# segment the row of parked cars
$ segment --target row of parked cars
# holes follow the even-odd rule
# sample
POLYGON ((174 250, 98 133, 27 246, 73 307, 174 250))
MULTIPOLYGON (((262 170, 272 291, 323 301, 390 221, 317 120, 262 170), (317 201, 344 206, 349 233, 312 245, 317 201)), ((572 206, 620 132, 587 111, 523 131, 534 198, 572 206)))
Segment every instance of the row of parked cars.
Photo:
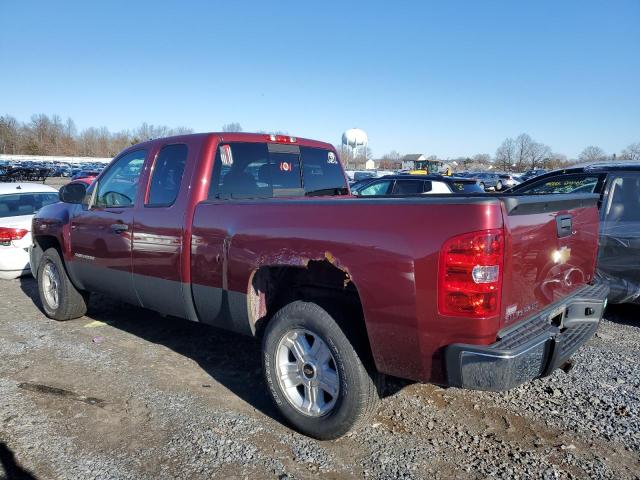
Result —
POLYGON ((438 174, 420 174, 404 172, 376 171, 347 171, 352 191, 359 195, 388 195, 399 194, 405 190, 415 193, 452 193, 464 191, 468 193, 487 191, 500 192, 514 187, 527 180, 547 172, 544 170, 531 170, 522 174, 487 172, 457 172, 450 176, 438 174), (431 183, 425 183, 427 188, 422 190, 418 189, 419 179, 423 178, 431 183), (475 187, 470 186, 470 183, 476 183, 475 187), (465 188, 458 188, 464 184, 465 188), (417 182, 412 186, 412 181, 417 182), (392 179, 396 183, 391 183, 392 179))
POLYGON ((0 164, 0 182, 43 182, 50 177, 62 177, 75 179, 81 177, 86 178, 90 176, 96 177, 106 166, 104 163, 86 162, 75 164, 27 161, 17 162, 2 161, 0 164))

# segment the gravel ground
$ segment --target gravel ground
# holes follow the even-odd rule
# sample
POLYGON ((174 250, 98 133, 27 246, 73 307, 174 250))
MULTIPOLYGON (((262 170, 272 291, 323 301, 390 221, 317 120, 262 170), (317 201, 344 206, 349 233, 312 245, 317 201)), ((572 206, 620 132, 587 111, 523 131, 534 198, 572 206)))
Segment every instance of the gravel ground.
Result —
POLYGON ((576 355, 577 365, 568 375, 560 372, 503 394, 466 391, 392 381, 378 413, 367 428, 333 442, 313 441, 286 428, 270 403, 261 377, 259 343, 201 325, 166 318, 95 295, 87 317, 61 324, 45 318, 36 305, 36 282, 26 279, 0 284, 0 460, 7 478, 71 479, 248 478, 546 478, 640 478, 640 307, 610 308, 597 336, 576 355))

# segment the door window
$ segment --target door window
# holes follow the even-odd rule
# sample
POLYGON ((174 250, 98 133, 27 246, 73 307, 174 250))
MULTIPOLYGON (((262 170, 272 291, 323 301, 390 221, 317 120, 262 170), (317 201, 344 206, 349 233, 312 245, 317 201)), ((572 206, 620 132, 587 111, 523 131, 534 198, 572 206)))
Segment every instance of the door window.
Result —
POLYGON ((139 184, 139 180, 146 154, 146 150, 138 150, 125 155, 118 160, 109 168, 98 182, 95 200, 95 206, 104 208, 119 207, 130 207, 134 205, 139 184))
POLYGON ((604 214, 605 221, 610 224, 613 223, 640 222, 640 175, 630 174, 625 174, 617 177, 612 180, 610 186, 610 190, 604 214))
POLYGON ((390 188, 392 181, 388 180, 384 180, 382 181, 374 182, 366 187, 360 190, 358 194, 362 196, 386 195, 390 188))
POLYGON ((155 161, 153 169, 151 183, 148 197, 147 206, 153 206, 157 207, 173 205, 178 195, 183 175, 188 153, 188 147, 184 143, 164 146, 160 151, 155 161))
POLYGON ((393 189, 393 194, 400 195, 409 195, 422 193, 423 189, 423 180, 397 180, 393 189))

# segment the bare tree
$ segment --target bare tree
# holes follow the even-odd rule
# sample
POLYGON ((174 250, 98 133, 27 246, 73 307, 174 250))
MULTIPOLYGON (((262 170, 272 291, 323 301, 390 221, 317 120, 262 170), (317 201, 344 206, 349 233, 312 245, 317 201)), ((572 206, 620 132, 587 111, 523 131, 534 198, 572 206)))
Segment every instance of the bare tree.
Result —
POLYGON ((225 132, 241 132, 243 131, 241 126, 240 123, 236 122, 231 122, 233 123, 224 124, 222 127, 222 131, 225 132))
POLYGON ((477 154, 473 156, 473 161, 477 163, 484 164, 489 164, 492 162, 492 158, 490 154, 484 153, 480 153, 482 154, 477 154))
POLYGON ((496 151, 495 157, 496 165, 499 170, 506 171, 511 171, 514 165, 515 159, 515 141, 511 138, 506 138, 496 151))
POLYGON ((529 149, 529 163, 530 169, 534 170, 543 166, 544 162, 549 159, 552 153, 550 147, 544 144, 537 142, 532 142, 529 149))
POLYGON ((640 142, 636 142, 631 144, 626 148, 622 151, 619 158, 623 160, 633 161, 640 162, 640 142))
POLYGON ((552 152, 543 162, 541 166, 546 169, 552 170, 562 168, 568 166, 569 162, 566 155, 552 152))
POLYGON ((392 170, 401 168, 401 154, 395 150, 390 151, 390 152, 383 155, 379 163, 379 168, 386 170, 392 170))
POLYGON ((18 152, 20 135, 19 130, 19 125, 16 119, 8 115, 0 117, 0 153, 5 154, 14 154, 18 152))
POLYGON ((580 154, 578 159, 582 162, 593 162, 602 161, 606 159, 606 154, 602 148, 595 146, 587 146, 580 154))

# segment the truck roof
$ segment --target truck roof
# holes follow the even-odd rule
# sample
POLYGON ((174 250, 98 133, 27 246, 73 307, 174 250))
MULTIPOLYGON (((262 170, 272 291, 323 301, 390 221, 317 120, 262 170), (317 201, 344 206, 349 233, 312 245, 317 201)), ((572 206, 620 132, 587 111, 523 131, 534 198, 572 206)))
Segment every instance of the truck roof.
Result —
POLYGON ((162 141, 163 142, 170 141, 174 142, 187 141, 195 138, 218 137, 220 141, 229 142, 251 142, 278 143, 328 149, 332 150, 336 147, 329 143, 316 140, 298 137, 291 135, 260 133, 230 132, 206 132, 202 133, 187 134, 168 137, 160 137, 136 144, 123 151, 124 152, 137 149, 143 146, 150 145, 156 142, 162 141))

